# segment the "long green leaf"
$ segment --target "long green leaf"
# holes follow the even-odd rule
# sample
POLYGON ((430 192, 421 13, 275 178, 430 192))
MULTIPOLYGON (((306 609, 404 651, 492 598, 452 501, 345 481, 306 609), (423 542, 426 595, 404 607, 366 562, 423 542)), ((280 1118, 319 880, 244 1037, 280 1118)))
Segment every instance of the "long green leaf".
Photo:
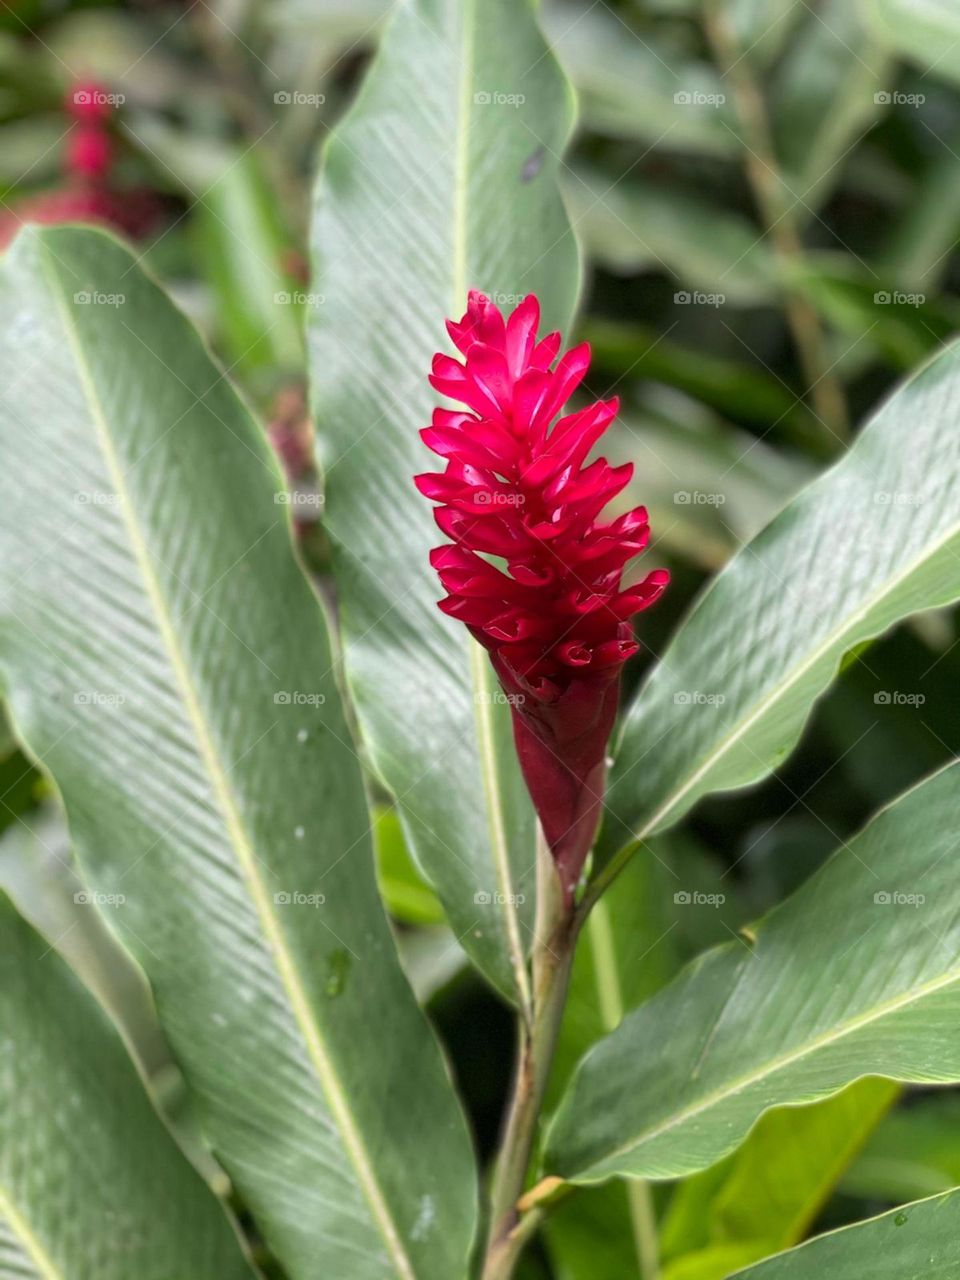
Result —
POLYGON ((567 325, 578 286, 577 252, 555 180, 573 117, 570 89, 547 49, 527 0, 414 0, 397 8, 358 101, 327 149, 312 234, 319 292, 325 300, 312 311, 311 338, 315 409, 345 636, 346 667, 370 760, 396 799, 412 852, 436 888, 454 929, 472 958, 506 995, 525 998, 525 956, 533 914, 533 814, 514 757, 508 707, 500 701, 486 654, 435 607, 441 593, 428 561, 428 550, 442 541, 428 504, 413 489, 412 476, 436 463, 417 437, 438 399, 427 383, 432 354, 446 344, 443 317, 463 314, 468 287, 482 288, 507 307, 531 290, 539 295, 548 327, 567 325))
POLYGON ((960 814, 960 765, 953 765, 906 794, 842 849, 793 897, 754 928, 754 945, 738 940, 705 954, 670 986, 631 1015, 583 1059, 548 1136, 547 1172, 590 1183, 617 1174, 663 1178, 703 1169, 733 1149, 768 1107, 815 1101, 868 1074, 921 1083, 960 1080, 960 1043, 955 1030, 960 997, 960 905, 953 857, 960 814))
POLYGON ((212 1193, 181 1153, 151 1104, 113 1024, 56 953, 16 913, 6 895, 0 894, 0 1201, 0 1276, 5 1280, 179 1280, 252 1280, 254 1274, 228 1221, 212 1193))
POLYGON ((85 880, 151 981, 164 1029, 198 1099, 212 1144, 292 1280, 349 1274, 359 1280, 461 1276, 475 1217, 473 1175, 468 1139, 438 1049, 402 975, 376 889, 363 787, 343 715, 322 613, 292 555, 282 482, 261 434, 182 316, 111 237, 81 229, 50 229, 25 234, 2 264, 0 295, 5 321, 0 347, 0 600, 0 667, 19 735, 58 783, 85 880))
MULTIPOLYGON (((629 849, 629 836, 640 840, 676 822, 703 794, 745 786, 768 774, 790 752, 817 697, 828 687, 845 653, 913 612, 949 603, 960 596, 960 346, 952 346, 894 394, 837 465, 803 492, 716 577, 676 636, 629 711, 614 767, 602 840, 605 853, 629 849)), ((890 699, 909 691, 889 690, 890 699)))
POLYGON ((802 1246, 735 1274, 730 1280, 820 1280, 827 1276, 831 1280, 887 1280, 954 1280, 960 1270, 960 1192, 952 1191, 944 1195, 908 1205, 877 1218, 820 1237, 802 1246))

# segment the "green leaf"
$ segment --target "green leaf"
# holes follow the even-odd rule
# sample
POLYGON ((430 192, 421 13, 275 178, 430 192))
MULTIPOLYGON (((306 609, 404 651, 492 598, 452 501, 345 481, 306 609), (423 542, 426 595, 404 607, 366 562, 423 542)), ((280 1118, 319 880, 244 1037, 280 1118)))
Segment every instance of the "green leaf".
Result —
POLYGON ((663 151, 726 156, 739 155, 738 123, 724 81, 714 67, 672 47, 648 29, 636 32, 608 5, 557 0, 546 8, 544 19, 548 39, 577 88, 585 123, 593 130, 616 137, 635 139, 663 151))
POLYGON ((694 350, 664 338, 655 329, 637 325, 626 325, 602 319, 588 318, 582 327, 583 336, 591 343, 595 368, 622 378, 630 376, 651 379, 681 390, 719 411, 736 419, 761 424, 771 435, 775 432, 793 437, 815 456, 818 447, 822 450, 822 430, 816 420, 781 381, 750 365, 715 356, 704 350, 694 350))
POLYGON ((874 1219, 819 1237, 801 1247, 737 1273, 731 1280, 821 1280, 862 1280, 867 1274, 871 1280, 953 1280, 960 1267, 960 1193, 954 1191, 945 1195, 914 1203, 874 1219))
POLYGON ((4 1068, 0 1075, 0 1274, 7 1280, 73 1280, 95 1276, 99 1280, 162 1280, 190 1276, 192 1280, 252 1280, 254 1273, 221 1206, 176 1145, 151 1104, 114 1025, 57 954, 17 915, 8 899, 0 893, 0 1039, 4 1068))
POLYGON ((786 175, 787 195, 801 219, 811 217, 840 181, 844 171, 843 159, 885 108, 879 96, 889 89, 893 70, 891 57, 882 43, 867 29, 857 4, 846 0, 828 0, 815 12, 805 12, 805 25, 790 41, 788 53, 778 70, 773 95, 774 126, 780 159, 786 175))
POLYGON ((311 341, 315 407, 321 462, 327 473, 326 527, 333 541, 345 640, 346 670, 372 765, 396 798, 410 849, 442 900, 453 929, 473 960, 510 999, 526 998, 525 956, 533 920, 534 816, 516 763, 509 713, 484 651, 436 607, 441 591, 427 556, 441 540, 429 503, 414 490, 412 476, 437 464, 418 436, 439 400, 427 382, 433 353, 447 346, 443 318, 463 314, 468 287, 481 288, 508 307, 531 290, 540 296, 547 328, 567 326, 578 286, 577 250, 558 192, 556 176, 573 117, 571 91, 549 52, 526 0, 414 0, 396 10, 356 105, 329 143, 318 193, 313 239, 318 289, 325 301, 312 312, 311 341))
POLYGON ((433 892, 424 882, 413 863, 406 846, 400 822, 394 810, 386 809, 377 814, 374 827, 374 840, 380 891, 387 909, 394 918, 404 924, 417 925, 438 925, 444 922, 443 911, 433 892))
POLYGON ((939 78, 947 78, 955 83, 960 82, 960 12, 953 0, 859 0, 863 13, 878 36, 898 53, 939 78))
POLYGON ((920 1198, 951 1189, 960 1183, 960 1099, 954 1091, 911 1099, 908 1105, 891 1112, 872 1136, 857 1160, 845 1174, 840 1187, 843 1193, 868 1200, 893 1203, 920 1198))
POLYGON ((663 547, 678 553, 709 570, 716 570, 733 554, 740 542, 756 535, 816 471, 800 458, 776 450, 753 436, 707 414, 684 398, 661 414, 649 412, 634 413, 627 405, 606 437, 604 455, 613 465, 632 460, 636 470, 622 501, 646 506, 658 535, 657 552, 663 547))
POLYGON ((282 480, 261 433, 188 324, 117 242, 89 229, 44 229, 24 234, 3 262, 0 439, 0 668, 18 733, 59 785, 85 881, 151 982, 163 1028, 199 1102, 205 1132, 292 1280, 348 1274, 360 1280, 461 1276, 474 1225, 474 1178, 469 1144, 441 1055, 403 977, 376 889, 363 785, 343 714, 322 612, 292 554, 282 480))
MULTIPOLYGON (((665 985, 674 976, 688 952, 691 929, 713 942, 730 935, 716 907, 677 904, 676 891, 687 884, 708 885, 717 871, 694 843, 672 836, 658 840, 649 858, 635 859, 605 897, 594 908, 579 939, 545 1105, 548 1112, 554 1108, 578 1060, 590 1046, 618 1025, 625 1013, 665 985)), ((656 1224, 651 1188, 637 1179, 624 1184, 584 1188, 552 1207, 542 1228, 559 1280, 617 1280, 626 1275, 646 1277, 653 1272, 656 1253, 656 1224)))
POLYGON ((612 777, 602 842, 606 854, 622 846, 629 832, 639 841, 677 821, 704 794, 746 786, 768 774, 790 752, 817 697, 828 687, 845 653, 914 612, 949 603, 960 596, 960 442, 955 426, 960 409, 960 347, 954 345, 898 390, 860 434, 846 457, 804 491, 714 579, 668 648, 663 659, 629 710, 612 777))
POLYGON ((116 1022, 144 1074, 148 1077, 169 1064, 169 1052, 158 1027, 149 990, 136 963, 111 932, 102 913, 96 909, 74 868, 66 825, 58 814, 39 812, 11 826, 0 840, 0 891, 8 895, 21 915, 57 950, 116 1022))
POLYGON ((960 813, 960 765, 955 765, 910 791, 845 846, 793 897, 751 930, 752 946, 738 940, 703 955, 670 986, 631 1015, 584 1058, 548 1135, 547 1172, 590 1183, 618 1174, 658 1178, 675 1177, 704 1168, 735 1148, 768 1107, 809 1102, 833 1093, 862 1076, 879 1075, 903 1081, 942 1082, 960 1080, 960 1045, 954 1032, 960 987, 960 916, 952 855, 960 813))
POLYGON ((696 1247, 676 1255, 664 1274, 664 1280, 682 1280, 695 1274, 699 1280, 724 1280, 731 1270, 726 1251, 736 1249, 741 1266, 799 1242, 849 1163, 897 1097, 900 1087, 888 1080, 869 1078, 855 1083, 836 1096, 804 1108, 785 1107, 766 1112, 731 1160, 719 1187, 712 1168, 680 1184, 670 1207, 673 1223, 684 1218, 684 1202, 693 1202, 687 1219, 696 1223, 703 1236, 696 1247), (709 1195, 702 1198, 697 1183, 707 1182, 709 1195))
MULTIPOLYGON (((761 231, 741 216, 678 191, 659 182, 635 180, 615 182, 598 170, 579 168, 565 184, 571 215, 591 258, 622 274, 648 269, 662 269, 698 291, 717 295, 722 301, 751 305, 777 298, 777 265, 761 231)), ((684 290, 677 294, 683 306, 684 290)))
POLYGON ((217 306, 217 323, 230 366, 247 372, 262 370, 271 377, 301 370, 304 358, 302 326, 306 293, 291 270, 292 237, 279 216, 278 205, 258 150, 249 150, 242 154, 229 154, 220 174, 205 182, 194 209, 201 261, 209 276, 217 306))
POLYGON ((726 0, 725 8, 739 49, 753 63, 764 66, 772 62, 787 42, 793 39, 792 30, 806 10, 803 0, 726 0))

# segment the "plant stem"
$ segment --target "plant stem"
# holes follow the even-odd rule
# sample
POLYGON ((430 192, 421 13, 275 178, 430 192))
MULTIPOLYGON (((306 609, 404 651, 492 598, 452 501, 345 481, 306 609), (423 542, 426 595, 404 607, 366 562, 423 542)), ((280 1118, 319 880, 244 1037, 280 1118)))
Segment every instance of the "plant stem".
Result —
POLYGON ((517 1059, 513 1088, 490 1195, 491 1216, 482 1280, 508 1280, 540 1213, 531 1210, 522 1221, 516 1204, 524 1188, 540 1110, 548 1079, 565 1002, 578 928, 577 918, 564 907, 559 881, 550 854, 541 838, 538 848, 538 908, 532 960, 533 973, 532 1016, 530 1020, 519 1019, 517 1059))
MULTIPOLYGON (((598 1006, 605 1033, 614 1031, 623 1018, 625 1010, 610 912, 606 903, 601 900, 595 902, 588 918, 587 927, 592 945, 598 1006)), ((659 1245, 657 1224, 649 1183, 639 1179, 626 1179, 625 1187, 640 1276, 643 1280, 659 1280, 659 1245)))
POLYGON ((705 31, 719 63, 726 66, 725 76, 729 79, 746 149, 745 163, 750 184, 784 275, 785 311, 814 410, 834 437, 842 441, 848 435, 848 414, 843 387, 830 371, 821 324, 815 309, 791 283, 791 277, 802 264, 804 250, 792 209, 786 199, 764 100, 718 0, 708 0, 704 10, 705 31))

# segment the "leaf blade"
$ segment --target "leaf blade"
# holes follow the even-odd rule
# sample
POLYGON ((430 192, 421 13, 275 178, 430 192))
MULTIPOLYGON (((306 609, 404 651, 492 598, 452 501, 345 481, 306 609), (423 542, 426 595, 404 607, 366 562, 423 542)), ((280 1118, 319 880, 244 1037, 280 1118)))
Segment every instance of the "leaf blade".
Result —
POLYGON ((120 1280, 134 1274, 148 1280, 189 1273, 201 1280, 252 1280, 253 1271, 221 1206, 177 1147, 154 1110, 110 1020, 57 954, 17 915, 5 894, 0 896, 0 1024, 3 1033, 5 1070, 0 1075, 2 1142, 0 1146, 0 1275, 59 1280, 82 1274, 120 1280), (70 1227, 83 1212, 86 1229, 80 1233, 70 1227))
POLYGON ((578 285, 577 253, 555 179, 572 122, 572 97, 526 3, 414 0, 396 10, 357 103, 329 142, 317 195, 313 240, 317 285, 325 301, 311 311, 310 342, 321 468, 326 471, 326 516, 342 600, 347 674, 374 769, 397 801, 408 843, 473 961, 506 996, 522 1004, 529 998, 525 956, 533 915, 535 846, 533 814, 514 756, 509 712, 483 654, 462 627, 436 609, 440 591, 428 562, 428 550, 440 541, 428 503, 414 492, 412 477, 435 461, 418 436, 437 400, 427 382, 433 354, 446 344, 442 319, 464 312, 468 287, 482 288, 507 308, 530 290, 540 295, 546 326, 562 328, 569 319, 578 285))
POLYGON ((952 425, 960 396, 960 347, 952 346, 901 387, 863 431, 844 459, 807 488, 714 579, 670 644, 662 662, 628 710, 607 797, 611 821, 600 836, 604 855, 626 857, 625 830, 640 841, 680 819, 703 794, 743 787, 765 776, 794 746, 813 703, 831 681, 845 653, 914 612, 948 603, 960 596, 960 503, 954 481, 960 477, 960 451, 952 425), (845 560, 836 556, 837 546, 851 549, 845 560))
POLYGON ((813 1102, 864 1076, 877 1075, 907 1082, 946 1082, 958 1078, 960 1060, 949 1032, 960 972, 949 946, 956 923, 956 896, 944 863, 960 808, 960 771, 951 765, 900 798, 840 851, 795 895, 752 930, 756 940, 751 948, 738 941, 704 954, 667 989, 628 1018, 583 1060, 548 1137, 548 1170, 577 1181, 594 1182, 613 1175, 673 1177, 703 1169, 736 1147, 768 1107, 813 1102), (899 903, 897 894, 922 898, 917 904, 899 903))
POLYGON ((2 290, 12 318, 0 346, 0 362, 19 399, 3 406, 5 596, 0 625, 0 658, 16 724, 61 788, 85 879, 95 893, 125 897, 115 925, 151 980, 162 1022, 199 1100, 219 1154, 293 1278, 343 1269, 364 1277, 458 1274, 469 1246, 474 1216, 473 1170, 466 1133, 441 1057, 402 975, 376 890, 362 778, 350 745, 320 609, 292 555, 279 473, 260 433, 187 324, 116 242, 100 233, 70 229, 30 232, 5 259, 2 290), (368 1039, 372 1022, 393 1035, 406 1080, 392 1146, 379 1141, 380 1115, 398 1080, 368 1039), (21 375, 44 362, 46 383, 21 375), (423 1204, 434 1216, 418 1227, 423 1204))
POLYGON ((833 1280, 850 1280, 863 1275, 864 1260, 868 1259, 872 1280, 948 1280, 960 1263, 957 1226, 960 1219, 960 1194, 952 1192, 909 1205, 876 1218, 819 1237, 797 1248, 736 1273, 730 1280, 810 1280, 826 1274, 833 1280))

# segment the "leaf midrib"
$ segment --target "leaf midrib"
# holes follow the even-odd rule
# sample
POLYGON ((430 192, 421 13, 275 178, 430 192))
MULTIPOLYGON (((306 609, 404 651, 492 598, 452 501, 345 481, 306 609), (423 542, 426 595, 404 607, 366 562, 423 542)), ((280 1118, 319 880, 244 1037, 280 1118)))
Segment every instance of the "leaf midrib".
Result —
POLYGON ((64 327, 91 410, 91 415, 131 543, 133 552, 177 681, 180 686, 188 719, 194 731, 199 757, 204 762, 243 876, 269 944, 268 948, 309 1054, 317 1078, 338 1125, 338 1130, 398 1274, 405 1280, 417 1280, 378 1183, 361 1136, 354 1123, 340 1081, 324 1047, 322 1035, 311 1014, 310 1005, 298 968, 270 905, 269 896, 256 869, 256 852, 244 825, 225 770, 220 762, 218 750, 209 732, 188 663, 180 645, 159 582, 153 570, 148 548, 135 517, 136 510, 114 444, 92 371, 56 271, 47 258, 51 252, 39 235, 43 264, 64 323, 64 327))
MULTIPOLYGON (((880 1004, 824 1034, 806 1042, 790 1053, 769 1060, 761 1069, 722 1086, 693 1106, 675 1113, 660 1125, 645 1131, 590 1164, 594 1165, 605 1164, 659 1138, 670 1131, 756 1084, 877 1021, 956 983, 960 975, 955 968, 941 976, 880 1004)), ((827 1096, 840 1090, 842 1084, 816 1096, 827 1096)), ((864 1071, 861 1075, 886 1074, 881 1071, 864 1071)), ((910 1079, 890 1075, 889 1079, 910 1079)))
MULTIPOLYGON (((474 699, 477 742, 493 860, 500 889, 500 905, 512 970, 516 981, 521 1008, 529 1010, 530 998, 529 981, 514 901, 516 896, 510 862, 502 799, 498 780, 493 719, 494 705, 490 692, 490 677, 486 652, 478 642, 469 637, 469 660, 474 699)), ((474 78, 476 0, 463 0, 462 42, 453 200, 453 254, 451 315, 458 316, 469 287, 467 269, 470 111, 474 78)))
POLYGON ((0 1187, 0 1215, 7 1219, 15 1235, 21 1242, 27 1255, 44 1280, 67 1280, 66 1276, 57 1268, 31 1230, 27 1222, 15 1207, 4 1189, 0 1187))

